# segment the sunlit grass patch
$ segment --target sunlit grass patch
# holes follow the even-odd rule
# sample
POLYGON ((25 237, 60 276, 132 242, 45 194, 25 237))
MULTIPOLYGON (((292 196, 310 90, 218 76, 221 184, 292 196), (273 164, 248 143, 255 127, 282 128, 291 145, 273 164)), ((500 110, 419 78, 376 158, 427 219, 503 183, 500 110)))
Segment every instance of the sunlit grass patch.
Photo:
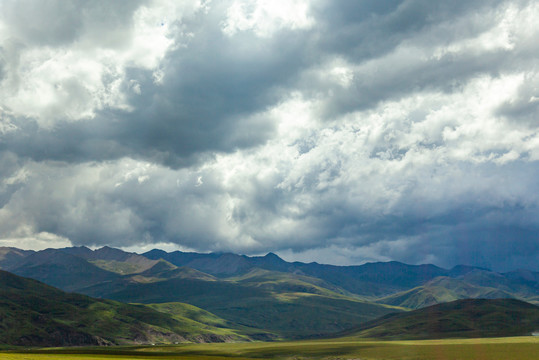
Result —
POLYGON ((536 360, 539 353, 539 337, 492 338, 401 341, 375 341, 346 339, 279 342, 231 343, 195 344, 183 344, 179 345, 95 348, 66 348, 35 350, 31 353, 0 352, 0 360, 65 359, 81 360, 102 359, 180 359, 188 360, 255 359, 270 359, 297 360, 310 359, 333 360, 341 359, 386 360, 501 360, 509 359, 516 360, 536 360))

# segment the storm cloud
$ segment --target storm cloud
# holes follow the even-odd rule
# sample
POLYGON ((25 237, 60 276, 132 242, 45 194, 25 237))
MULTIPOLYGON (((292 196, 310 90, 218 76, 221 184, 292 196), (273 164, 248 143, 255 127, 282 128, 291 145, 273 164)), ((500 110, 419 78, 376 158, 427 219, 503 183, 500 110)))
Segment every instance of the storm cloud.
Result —
POLYGON ((160 248, 262 254, 273 250, 287 259, 342 264, 392 260, 448 266, 463 264, 486 266, 500 271, 523 267, 539 271, 539 75, 537 65, 539 28, 535 20, 539 7, 534 1, 474 1, 438 2, 414 0, 396 1, 188 1, 105 1, 2 1, 0 9, 0 245, 40 248, 65 245, 114 246, 134 250, 160 248))

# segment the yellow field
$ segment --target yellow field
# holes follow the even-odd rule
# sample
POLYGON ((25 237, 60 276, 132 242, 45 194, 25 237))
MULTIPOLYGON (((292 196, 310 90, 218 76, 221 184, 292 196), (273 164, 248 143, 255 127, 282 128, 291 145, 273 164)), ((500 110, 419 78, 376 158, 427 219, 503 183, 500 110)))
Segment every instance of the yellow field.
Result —
POLYGON ((0 353, 0 360, 67 359, 95 360, 100 359, 177 359, 210 360, 231 359, 237 360, 246 359, 320 359, 335 360, 339 359, 406 360, 539 360, 539 337, 515 337, 511 338, 405 341, 370 341, 349 339, 264 343, 204 344, 189 344, 183 345, 138 347, 46 349, 37 353, 7 352, 0 353))

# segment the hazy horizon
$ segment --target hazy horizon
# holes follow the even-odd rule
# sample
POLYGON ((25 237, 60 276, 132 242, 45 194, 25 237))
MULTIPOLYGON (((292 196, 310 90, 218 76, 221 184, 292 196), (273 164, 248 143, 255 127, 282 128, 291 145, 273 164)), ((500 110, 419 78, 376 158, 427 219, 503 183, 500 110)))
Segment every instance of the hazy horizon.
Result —
MULTIPOLYGON (((306 263, 316 263, 322 265, 347 266, 359 266, 371 263, 380 263, 393 262, 397 260, 379 261, 367 261, 359 263, 336 263, 326 262, 322 259, 318 260, 313 258, 308 258, 305 254, 301 254, 301 258, 296 256, 287 254, 282 254, 270 251, 265 253, 251 254, 235 253, 226 251, 202 252, 190 249, 178 249, 177 247, 166 250, 158 247, 135 247, 127 248, 111 247, 107 245, 101 246, 91 246, 81 245, 77 246, 59 247, 60 248, 51 247, 35 249, 25 248, 19 248, 15 246, 4 246, 21 250, 28 250, 36 252, 46 250, 60 250, 65 248, 78 247, 84 247, 93 251, 99 250, 103 248, 110 248, 120 250, 126 252, 144 256, 144 254, 154 250, 164 251, 168 253, 173 253, 177 251, 185 253, 210 254, 231 254, 240 256, 255 257, 264 257, 271 254, 275 255, 287 262, 291 263, 295 262, 306 263)), ((522 267, 503 270, 486 268, 478 266, 463 263, 454 265, 449 267, 445 267, 430 263, 411 263, 399 262, 404 264, 417 266, 422 265, 432 265, 437 266, 443 269, 450 270, 456 267, 464 266, 475 267, 501 273, 522 270, 531 271, 535 272, 537 270, 522 267)))

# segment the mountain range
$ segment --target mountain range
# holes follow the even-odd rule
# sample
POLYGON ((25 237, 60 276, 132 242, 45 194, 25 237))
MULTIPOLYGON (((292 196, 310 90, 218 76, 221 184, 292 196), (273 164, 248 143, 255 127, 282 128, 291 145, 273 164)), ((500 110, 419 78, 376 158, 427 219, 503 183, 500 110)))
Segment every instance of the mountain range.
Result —
MULTIPOLYGON (((462 266, 446 269, 432 265, 409 265, 397 262, 382 262, 353 266, 341 266, 285 261, 273 253, 253 257, 228 253, 211 253, 167 252, 155 249, 141 255, 108 247, 92 250, 86 247, 74 247, 33 251, 0 247, 0 268, 22 277, 38 280, 30 283, 16 295, 22 298, 25 292, 34 299, 44 289, 57 292, 47 298, 65 302, 64 296, 81 296, 97 305, 84 308, 111 307, 117 310, 102 310, 110 314, 139 314, 144 309, 161 315, 134 317, 119 322, 133 324, 131 333, 122 330, 120 335, 93 331, 90 325, 78 324, 75 329, 87 329, 84 334, 70 337, 82 344, 91 343, 111 344, 146 342, 269 340, 328 336, 356 329, 365 330, 365 326, 380 327, 372 321, 386 319, 384 324, 395 321, 394 329, 404 329, 397 321, 414 323, 410 318, 402 317, 437 305, 470 299, 512 299, 508 306, 519 304, 539 304, 539 273, 526 270, 498 273, 485 268, 462 266), (137 311, 123 309, 137 303, 137 311), (148 318, 162 319, 156 323, 148 322, 148 318)), ((52 317, 47 324, 73 325, 77 320, 52 317)), ((56 344, 53 339, 27 337, 30 344, 56 344)), ((8 343, 15 344, 20 335, 15 333, 8 343)), ((499 312, 501 308, 481 303, 479 307, 489 307, 499 312)), ((87 313, 86 320, 99 314, 80 310, 87 313)), ((49 316, 46 306, 39 316, 49 316)), ((425 334, 418 330, 416 338, 425 334)), ((505 333, 503 329, 491 334, 505 333)), ((19 314, 31 311, 20 309, 19 314)), ((369 334, 382 334, 373 330, 369 334)))

